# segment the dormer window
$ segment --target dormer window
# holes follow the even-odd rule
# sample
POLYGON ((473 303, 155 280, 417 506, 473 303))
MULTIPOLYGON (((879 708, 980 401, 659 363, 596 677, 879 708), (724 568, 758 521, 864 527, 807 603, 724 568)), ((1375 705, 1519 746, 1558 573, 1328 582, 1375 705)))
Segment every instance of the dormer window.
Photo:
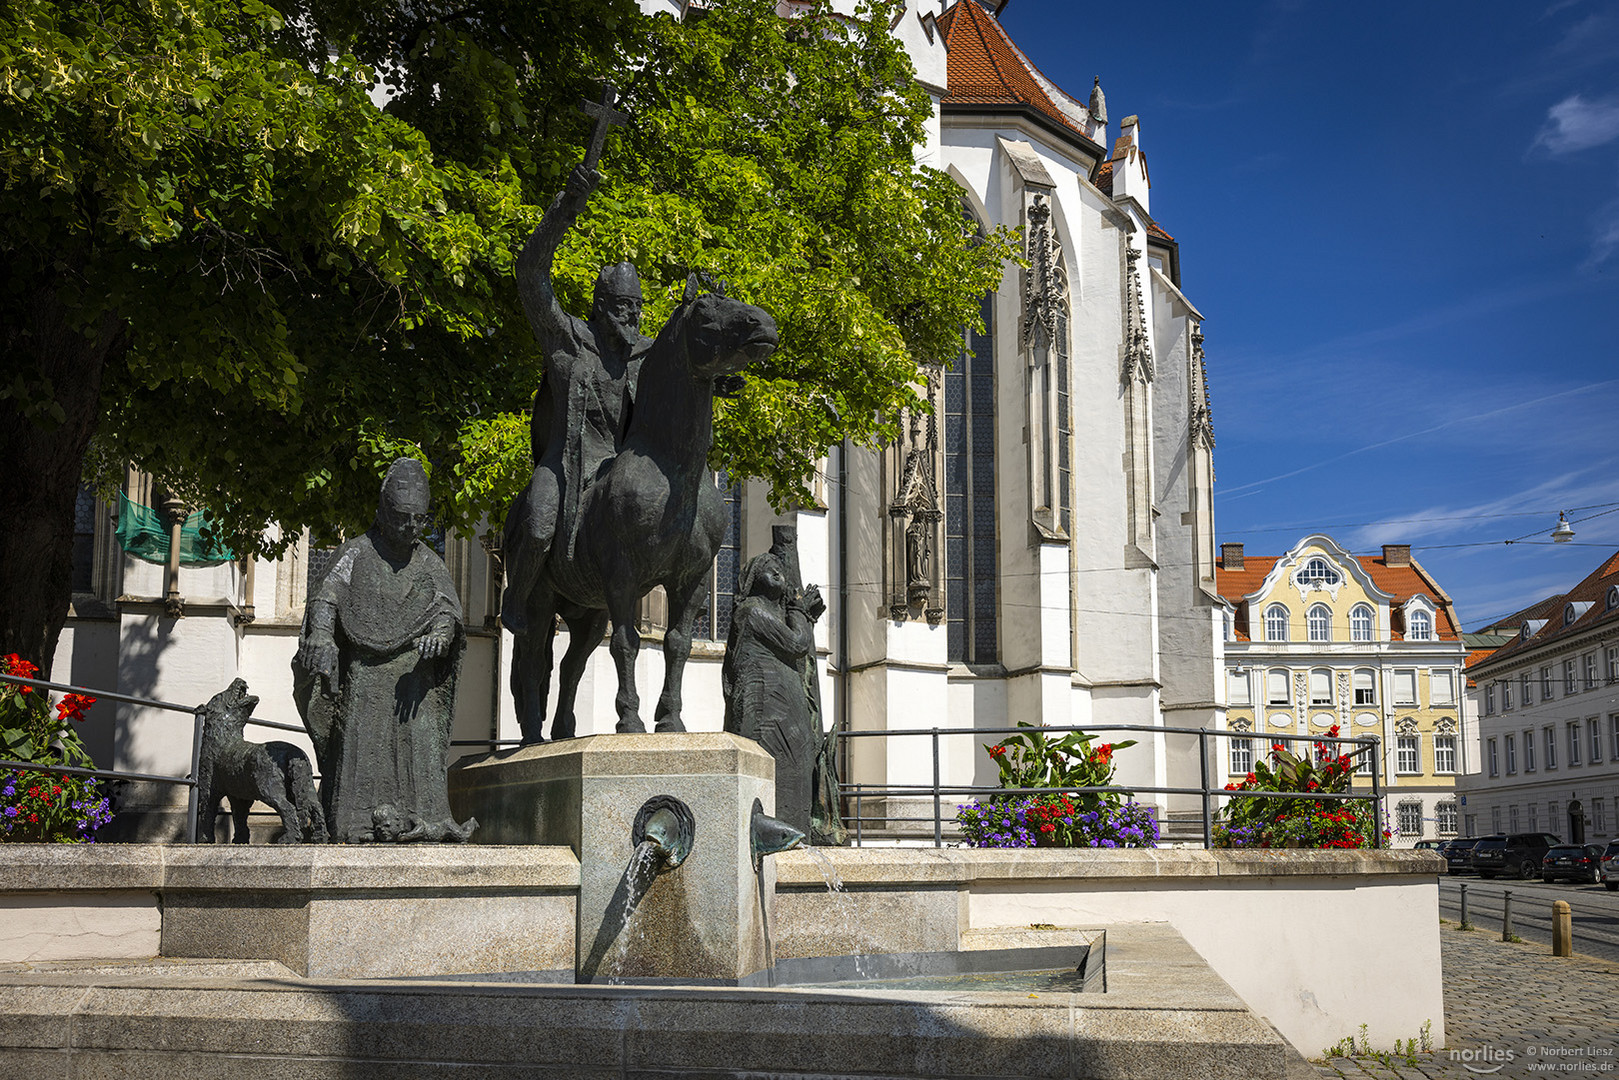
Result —
POLYGON ((1432 640, 1433 634, 1433 625, 1432 616, 1424 610, 1413 610, 1408 615, 1408 627, 1407 638, 1411 640, 1418 640, 1423 641, 1432 640))
POLYGON ((1609 586, 1606 595, 1605 610, 1611 611, 1619 608, 1619 585, 1609 586))
POLYGON ((1589 601, 1571 602, 1565 605, 1563 620, 1563 626, 1569 626, 1588 612, 1594 604, 1589 601))
POLYGON ((1312 557, 1298 574, 1297 581, 1313 587, 1335 586, 1340 583, 1341 577, 1323 557, 1312 557))
POLYGON ((1565 608, 1563 623, 1566 626, 1572 624, 1578 617, 1577 611, 1574 605, 1570 602, 1565 608))

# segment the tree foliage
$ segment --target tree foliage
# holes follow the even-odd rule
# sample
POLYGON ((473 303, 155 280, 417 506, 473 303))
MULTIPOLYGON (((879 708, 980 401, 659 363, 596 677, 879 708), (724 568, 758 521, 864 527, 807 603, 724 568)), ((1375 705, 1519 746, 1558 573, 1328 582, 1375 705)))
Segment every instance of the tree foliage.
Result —
MULTIPOLYGON (((14 0, 0 9, 0 365, 0 421, 23 494, 0 496, 0 513, 62 523, 92 434, 99 461, 130 462, 212 511, 236 544, 256 544, 269 521, 328 540, 369 522, 382 469, 402 452, 427 461, 446 523, 461 530, 501 514, 527 469, 523 414, 542 362, 515 295, 513 259, 590 135, 579 101, 603 78, 623 86, 631 125, 611 135, 601 167, 608 178, 556 261, 560 295, 581 314, 597 267, 631 258, 647 282, 649 332, 669 313, 688 269, 708 270, 778 316, 784 339, 771 371, 721 408, 714 463, 769 479, 780 499, 799 494, 816 457, 845 436, 870 445, 890 435, 922 363, 951 361, 1010 250, 1003 237, 977 238, 947 177, 912 165, 929 103, 882 18, 777 18, 770 0, 722 0, 702 19, 646 18, 631 0, 356 5, 346 0, 295 0, 275 8, 255 0, 14 0)), ((0 645, 42 660, 41 647, 6 619, 0 645)), ((11 588, 26 554, 0 543, 0 588, 11 588)), ((66 607, 65 550, 52 589, 66 607)))

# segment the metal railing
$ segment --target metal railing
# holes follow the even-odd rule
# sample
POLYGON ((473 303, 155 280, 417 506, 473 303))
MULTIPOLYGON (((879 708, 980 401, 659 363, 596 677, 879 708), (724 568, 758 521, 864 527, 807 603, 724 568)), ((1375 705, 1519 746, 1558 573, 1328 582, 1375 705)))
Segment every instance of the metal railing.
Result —
MULTIPOLYGON (((203 729, 203 719, 199 706, 189 706, 105 690, 5 674, 0 674, 0 682, 33 688, 85 695, 96 699, 161 710, 191 714, 193 718, 189 774, 182 776, 145 773, 126 770, 101 770, 47 763, 0 760, 0 770, 20 769, 53 774, 84 776, 98 779, 140 781, 179 785, 188 787, 186 838, 193 843, 196 839, 199 810, 197 789, 203 729)), ((308 734, 303 726, 248 717, 246 723, 253 726, 308 734)))
MULTIPOLYGON (((1273 735, 1251 730, 1168 727, 1148 725, 1088 725, 1084 726, 982 727, 854 730, 837 732, 838 739, 873 739, 926 738, 930 740, 932 771, 931 784, 874 784, 839 782, 840 803, 857 847, 865 841, 868 822, 882 822, 886 840, 899 831, 892 825, 931 825, 933 847, 944 846, 946 824, 956 818, 943 812, 944 797, 1058 794, 1176 795, 1200 797, 1203 846, 1213 848, 1217 798, 1304 798, 1343 802, 1366 801, 1373 807, 1374 846, 1382 847, 1382 827, 1377 812, 1383 798, 1377 736, 1273 735), (1011 788, 998 785, 944 784, 942 777, 941 739, 999 737, 1033 732, 1058 737, 1071 732, 1085 734, 1128 732, 1196 737, 1201 786, 1153 786, 1140 784, 1049 788, 1011 788), (1211 738, 1258 740, 1264 745, 1329 744, 1355 746, 1350 756, 1358 759, 1357 772, 1365 760, 1361 755, 1370 755, 1370 791, 1320 792, 1248 791, 1239 793, 1211 784, 1211 738), (896 799, 917 798, 932 799, 932 815, 893 814, 887 804, 896 799), (868 803, 881 802, 882 813, 866 813, 868 803)), ((973 754, 987 753, 986 745, 973 754)))

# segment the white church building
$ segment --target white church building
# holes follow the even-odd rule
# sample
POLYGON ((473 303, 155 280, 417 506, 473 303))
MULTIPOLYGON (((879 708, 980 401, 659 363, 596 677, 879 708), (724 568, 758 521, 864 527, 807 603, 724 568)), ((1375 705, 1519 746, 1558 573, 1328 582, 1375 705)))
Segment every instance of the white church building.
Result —
MULTIPOLYGON (((1010 264, 998 290, 984 298, 985 331, 953 367, 926 373, 933 414, 907 417, 902 440, 882 451, 834 448, 815 481, 816 503, 778 516, 753 483, 729 492, 732 525, 686 676, 686 725, 712 731, 721 727, 720 666, 739 566, 770 546, 773 524, 796 523, 805 582, 819 584, 830 608, 818 623, 826 723, 847 731, 921 731, 922 737, 845 739, 843 781, 866 786, 994 784, 996 772, 981 746, 998 736, 946 736, 933 754, 931 728, 997 728, 1019 722, 1088 726, 1105 741, 1138 740, 1116 757, 1121 782, 1150 788, 1200 785, 1196 737, 1107 730, 1107 726, 1224 728, 1223 604, 1216 591, 1211 420, 1200 313, 1182 292, 1178 244, 1153 219, 1142 121, 1110 118, 1099 84, 1078 98, 1048 80, 995 19, 1005 0, 906 0, 892 22, 937 106, 917 162, 950 174, 985 230, 1007 224, 1023 234, 1028 269, 1010 264)), ((280 560, 179 570, 183 618, 165 606, 165 568, 124 555, 113 536, 109 508, 84 497, 76 601, 56 657, 55 679, 183 704, 201 703, 239 675, 262 700, 257 717, 296 724, 290 667, 308 589, 323 556, 300 541, 280 560)), ((497 626, 498 583, 477 540, 450 537, 444 555, 462 599, 470 642, 460 681, 455 738, 469 743, 518 738, 509 689, 511 638, 497 626)), ((184 776, 190 764, 191 718, 150 709, 103 705, 84 732, 104 768, 184 776)), ((123 799, 142 836, 172 835, 184 807, 184 788, 134 784, 123 799)), ((581 734, 611 732, 616 681, 606 647, 599 649, 579 691, 581 734)), ((638 678, 645 697, 662 679, 657 600, 647 603, 638 678)), ((1191 835, 1199 798, 1144 795, 1191 835)), ((149 484, 132 475, 129 499, 154 506, 149 484)), ((933 799, 918 795, 909 801, 930 823, 933 799)), ((643 8, 680 14, 681 4, 642 0, 643 8)), ((944 797, 946 824, 957 796, 944 797)))

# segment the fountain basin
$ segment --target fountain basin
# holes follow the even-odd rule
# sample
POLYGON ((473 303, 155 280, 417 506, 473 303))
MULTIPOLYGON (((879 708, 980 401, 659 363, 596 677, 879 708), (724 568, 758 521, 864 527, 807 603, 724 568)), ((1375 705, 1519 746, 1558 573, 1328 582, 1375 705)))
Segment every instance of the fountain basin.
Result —
POLYGON ((1282 1080, 1296 1056, 1166 924, 1139 924, 1109 928, 1110 981, 1124 986, 1105 994, 942 992, 903 990, 518 985, 477 982, 371 981, 146 975, 134 964, 128 972, 0 971, 0 1042, 14 1066, 110 1076, 229 1075, 236 1077, 437 1075, 459 1070, 482 1075, 597 1078, 683 1074, 740 1080, 764 1074, 807 1079, 854 1076, 892 1077, 1169 1078, 1227 1076, 1282 1080))

